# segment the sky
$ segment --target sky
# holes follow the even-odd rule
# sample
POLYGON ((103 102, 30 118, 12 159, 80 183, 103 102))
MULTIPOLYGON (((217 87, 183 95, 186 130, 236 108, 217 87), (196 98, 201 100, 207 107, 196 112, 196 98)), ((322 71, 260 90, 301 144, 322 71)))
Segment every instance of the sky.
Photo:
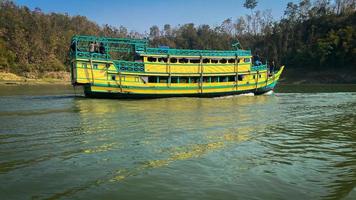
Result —
MULTIPOLYGON (((117 27, 121 25, 131 30, 141 32, 139 33, 149 32, 149 28, 153 25, 157 25, 162 28, 164 24, 169 24, 176 26, 180 24, 193 23, 197 25, 206 24, 213 26, 221 24, 225 19, 230 18, 234 20, 240 16, 251 13, 251 11, 243 7, 244 0, 145 0, 57 0, 14 0, 19 5, 26 6, 32 9, 37 7, 46 13, 56 12, 57 13, 67 13, 70 15, 82 15, 93 21, 101 25, 108 24, 117 27)), ((277 20, 281 18, 288 2, 298 2, 298 0, 259 0, 255 10, 262 10, 271 9, 274 19, 277 20)))

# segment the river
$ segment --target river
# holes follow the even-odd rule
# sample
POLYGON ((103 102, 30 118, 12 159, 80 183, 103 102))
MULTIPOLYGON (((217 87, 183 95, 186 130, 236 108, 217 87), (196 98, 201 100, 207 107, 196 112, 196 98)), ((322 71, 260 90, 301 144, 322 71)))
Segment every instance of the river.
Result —
POLYGON ((0 86, 0 199, 165 199, 356 199, 356 85, 325 85, 303 86, 280 85, 272 96, 238 96, 219 98, 178 98, 143 100, 119 100, 89 99, 82 97, 79 89, 74 93, 72 88, 63 86, 0 86))

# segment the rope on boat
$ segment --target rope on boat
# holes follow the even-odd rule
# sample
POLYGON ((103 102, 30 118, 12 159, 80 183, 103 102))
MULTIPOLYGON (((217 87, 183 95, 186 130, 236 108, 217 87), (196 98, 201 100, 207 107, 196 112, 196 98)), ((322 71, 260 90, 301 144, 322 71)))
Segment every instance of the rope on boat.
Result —
POLYGON ((257 69, 257 71, 256 77, 257 75, 256 83, 255 90, 257 93, 258 86, 259 76, 259 72, 257 69))
POLYGON ((236 76, 235 77, 235 88, 237 92, 238 90, 238 57, 236 53, 235 56, 234 71, 236 76))
POLYGON ((93 66, 92 60, 92 56, 91 54, 90 59, 91 72, 92 78, 92 85, 94 85, 94 79, 93 66))
POLYGON ((122 78, 121 73, 120 71, 118 72, 119 78, 119 84, 120 92, 122 93, 123 92, 122 85, 122 80, 121 76, 122 78))
POLYGON ((171 85, 171 68, 169 56, 168 54, 167 58, 166 71, 168 71, 169 76, 167 82, 169 88, 171 85))
POLYGON ((200 87, 200 92, 203 93, 203 66, 202 55, 200 55, 200 66, 199 64, 200 72, 200 85, 199 83, 200 87))

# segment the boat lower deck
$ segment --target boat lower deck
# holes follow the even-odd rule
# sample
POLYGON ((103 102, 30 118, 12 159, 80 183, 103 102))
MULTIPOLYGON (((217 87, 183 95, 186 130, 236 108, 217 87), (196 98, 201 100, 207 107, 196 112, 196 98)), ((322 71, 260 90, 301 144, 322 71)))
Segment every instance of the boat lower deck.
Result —
POLYGON ((253 93, 257 95, 265 93, 269 91, 273 90, 278 80, 274 80, 276 81, 262 82, 259 84, 232 85, 228 85, 224 87, 214 88, 216 87, 200 87, 191 88, 167 87, 163 88, 145 87, 130 87, 126 86, 116 87, 111 86, 87 85, 84 88, 85 95, 88 97, 101 98, 154 98, 177 97, 214 97, 232 95, 244 94, 249 93, 253 93))
POLYGON ((85 92, 85 96, 87 97, 94 98, 103 98, 124 99, 147 99, 160 98, 181 97, 193 97, 206 98, 217 97, 235 95, 245 94, 252 93, 256 95, 260 95, 268 92, 274 89, 270 87, 265 87, 267 88, 261 88, 256 90, 236 91, 229 92, 207 93, 196 93, 188 94, 190 93, 184 94, 148 94, 126 93, 117 93, 97 92, 93 92, 89 91, 85 92))

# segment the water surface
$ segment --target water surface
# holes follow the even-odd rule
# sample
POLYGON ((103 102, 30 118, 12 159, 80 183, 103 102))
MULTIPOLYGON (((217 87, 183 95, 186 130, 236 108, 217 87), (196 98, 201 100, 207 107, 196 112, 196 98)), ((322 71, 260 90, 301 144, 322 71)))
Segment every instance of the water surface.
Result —
POLYGON ((30 86, 26 87, 12 86, 0 87, 0 199, 356 199, 356 86, 342 86, 318 85, 295 87, 281 85, 273 96, 241 96, 205 99, 195 98, 180 98, 145 100, 115 100, 87 99, 79 96, 79 91, 74 94, 72 88, 61 86, 48 87, 40 86, 30 86))

